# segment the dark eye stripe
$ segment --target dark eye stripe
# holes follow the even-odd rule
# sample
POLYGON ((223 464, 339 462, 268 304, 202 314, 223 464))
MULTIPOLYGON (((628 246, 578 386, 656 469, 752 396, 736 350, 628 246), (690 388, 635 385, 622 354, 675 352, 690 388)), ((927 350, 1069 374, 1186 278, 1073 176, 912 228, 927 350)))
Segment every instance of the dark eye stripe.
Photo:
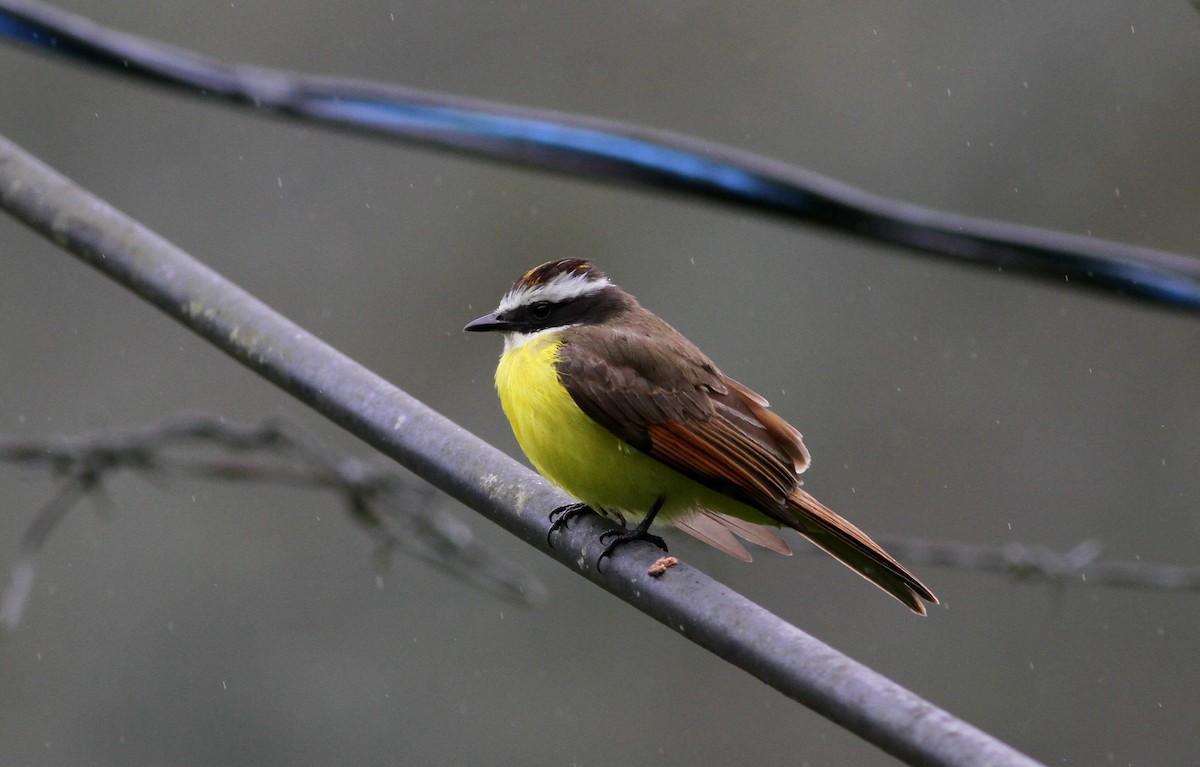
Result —
POLYGON ((595 293, 552 303, 540 301, 521 305, 506 313, 508 320, 521 324, 525 331, 534 331, 549 328, 580 324, 596 324, 606 320, 621 307, 621 297, 619 291, 606 289, 595 293))

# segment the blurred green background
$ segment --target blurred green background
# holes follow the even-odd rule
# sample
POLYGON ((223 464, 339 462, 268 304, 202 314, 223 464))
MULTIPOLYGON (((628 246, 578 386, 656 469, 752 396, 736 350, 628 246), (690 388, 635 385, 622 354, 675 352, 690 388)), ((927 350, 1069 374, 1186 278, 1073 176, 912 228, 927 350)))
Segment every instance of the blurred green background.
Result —
MULTIPOLYGON (((1063 549, 1095 537, 1109 558, 1196 564, 1200 538, 1200 323, 1194 318, 954 266, 758 217, 259 118, 0 45, 0 131, 353 357, 503 449, 518 453, 490 386, 499 340, 461 334, 524 269, 555 256, 588 256, 800 427, 815 458, 806 486, 869 532, 998 546, 1014 541, 1063 549)), ((370 544, 329 494, 184 481, 157 486, 130 478, 112 484, 115 515, 74 512, 48 544, 24 624, 0 644, 0 763, 29 765, 720 764, 891 765, 894 761, 603 593, 463 509, 478 535, 540 576, 552 595, 540 610, 509 606, 423 565, 399 560, 377 586, 370 544)), ((233 61, 392 82, 532 106, 593 114, 725 142, 918 204, 1197 254, 1200 15, 1187 3, 1070 2, 1050 4, 560 3, 534 1, 486 3, 62 2, 98 22, 233 61)), ((1200 750, 1199 595, 1052 586, 981 573, 917 568, 946 604, 921 621, 826 558, 761 556, 749 567, 673 535, 671 550, 846 653, 1049 764, 1181 764, 1200 750)), ((8 219, 0 219, 1 433, 42 436, 146 424, 187 409, 243 421, 283 412, 359 455, 369 452, 153 310, 8 219)), ((22 531, 54 488, 47 476, 0 466, 0 568, 12 563, 22 531)))

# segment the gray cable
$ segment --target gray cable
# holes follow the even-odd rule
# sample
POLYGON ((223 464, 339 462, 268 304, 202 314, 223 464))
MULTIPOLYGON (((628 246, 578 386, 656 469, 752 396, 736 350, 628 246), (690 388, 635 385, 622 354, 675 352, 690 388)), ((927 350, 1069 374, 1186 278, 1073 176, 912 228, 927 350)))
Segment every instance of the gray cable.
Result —
POLYGON ((598 574, 594 566, 600 551, 596 536, 606 527, 598 518, 582 517, 547 547, 548 511, 568 500, 527 469, 294 324, 183 251, 79 187, 0 136, 0 205, 22 222, 131 290, 261 375, 515 535, 694 642, 907 763, 925 766, 1032 766, 1039 763, 815 639, 682 562, 657 580, 646 573, 657 555, 639 547, 625 549, 598 574))

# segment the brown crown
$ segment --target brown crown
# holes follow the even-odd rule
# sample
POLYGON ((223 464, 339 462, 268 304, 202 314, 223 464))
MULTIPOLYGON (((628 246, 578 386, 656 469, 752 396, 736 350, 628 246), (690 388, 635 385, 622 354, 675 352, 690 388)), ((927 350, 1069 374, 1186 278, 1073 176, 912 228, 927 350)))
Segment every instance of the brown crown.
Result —
POLYGON ((531 269, 514 283, 513 288, 530 288, 549 283, 559 276, 568 276, 583 277, 589 280, 596 280, 605 279, 605 275, 601 272, 588 260, 580 258, 566 258, 545 263, 531 269))

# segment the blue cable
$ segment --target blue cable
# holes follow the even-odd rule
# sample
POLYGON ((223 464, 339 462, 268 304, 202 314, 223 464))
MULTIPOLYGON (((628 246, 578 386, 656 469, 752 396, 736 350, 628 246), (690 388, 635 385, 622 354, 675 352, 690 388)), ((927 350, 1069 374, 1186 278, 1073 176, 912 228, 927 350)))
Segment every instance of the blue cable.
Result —
POLYGON ((799 168, 695 138, 588 117, 528 109, 371 82, 313 76, 227 64, 207 57, 101 27, 83 18, 28 0, 0 0, 0 36, 73 60, 265 112, 597 180, 663 190, 718 201, 959 262, 989 267, 1002 273, 1030 276, 1190 311, 1200 311, 1200 260, 1157 250, 928 209, 885 198, 799 168))

